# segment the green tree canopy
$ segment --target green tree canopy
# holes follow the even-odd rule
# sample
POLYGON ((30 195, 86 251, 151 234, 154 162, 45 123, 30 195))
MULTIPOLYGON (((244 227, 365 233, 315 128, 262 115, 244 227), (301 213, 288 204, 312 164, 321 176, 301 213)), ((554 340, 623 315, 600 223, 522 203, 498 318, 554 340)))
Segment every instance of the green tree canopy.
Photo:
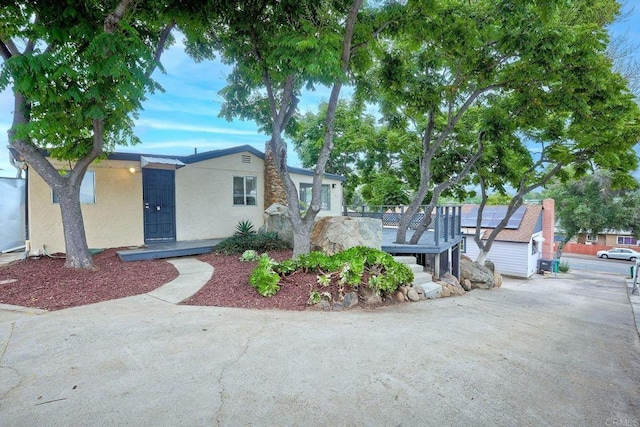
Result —
POLYGON ((75 268, 91 268, 93 264, 87 246, 79 200, 80 185, 89 164, 118 145, 139 142, 132 130, 133 120, 146 94, 159 88, 150 77, 166 44, 171 42, 171 31, 179 20, 187 23, 184 7, 178 2, 159 0, 133 4, 130 0, 109 1, 98 4, 94 2, 55 2, 37 0, 6 4, 0 9, 0 54, 3 59, 0 75, 0 89, 11 87, 15 99, 12 125, 9 131, 9 143, 59 196, 67 255, 66 265, 75 268), (44 156, 69 162, 68 174, 61 175, 44 156))

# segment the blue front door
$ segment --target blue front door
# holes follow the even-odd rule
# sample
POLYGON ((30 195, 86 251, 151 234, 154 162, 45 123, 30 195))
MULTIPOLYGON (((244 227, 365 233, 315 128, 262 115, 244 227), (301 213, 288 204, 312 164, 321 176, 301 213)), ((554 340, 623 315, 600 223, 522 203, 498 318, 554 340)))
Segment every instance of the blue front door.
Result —
POLYGON ((154 169, 144 168, 142 173, 143 177, 144 226, 144 232, 145 242, 175 240, 176 235, 175 228, 175 170, 154 169))

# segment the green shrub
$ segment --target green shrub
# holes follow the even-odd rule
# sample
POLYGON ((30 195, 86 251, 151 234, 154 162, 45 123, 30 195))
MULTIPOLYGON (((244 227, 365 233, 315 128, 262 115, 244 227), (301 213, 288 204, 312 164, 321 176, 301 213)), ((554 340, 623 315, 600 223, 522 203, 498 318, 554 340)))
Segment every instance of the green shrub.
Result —
POLYGON ((570 269, 570 265, 568 262, 564 261, 565 262, 561 262, 558 267, 559 271, 563 273, 567 273, 570 269))
POLYGON ((258 254, 255 250, 245 250, 240 258, 240 261, 246 262, 250 262, 259 260, 260 256, 258 254))
POLYGON ((340 284, 356 287, 362 284, 364 274, 369 273, 368 286, 377 293, 395 291, 400 285, 412 283, 413 279, 413 273, 409 267, 394 260, 390 255, 375 249, 364 247, 356 247, 344 251, 332 256, 317 251, 302 255, 296 260, 291 259, 278 263, 270 259, 267 266, 264 254, 260 259, 258 267, 252 273, 252 285, 257 288, 259 283, 270 292, 276 288, 279 278, 299 270, 322 273, 317 278, 319 285, 327 286, 333 273, 338 274, 340 284))
POLYGON ((278 284, 280 277, 273 269, 274 261, 265 254, 263 254, 258 261, 258 265, 252 272, 249 278, 250 284, 257 290, 259 294, 266 297, 270 297, 276 294, 280 288, 278 284))
POLYGON ((287 243, 282 240, 274 233, 259 232, 251 234, 237 234, 222 241, 215 246, 214 252, 230 255, 231 254, 241 254, 248 250, 253 250, 260 253, 276 250, 283 250, 288 249, 287 243))

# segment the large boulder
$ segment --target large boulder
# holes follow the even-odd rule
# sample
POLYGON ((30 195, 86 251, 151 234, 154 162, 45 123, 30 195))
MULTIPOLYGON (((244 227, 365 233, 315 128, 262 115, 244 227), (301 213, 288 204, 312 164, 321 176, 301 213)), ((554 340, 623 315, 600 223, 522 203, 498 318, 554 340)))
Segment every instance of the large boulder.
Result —
POLYGON ((382 224, 380 219, 370 218, 353 218, 345 216, 337 217, 324 217, 317 221, 311 234, 311 250, 319 250, 331 255, 349 248, 357 246, 364 246, 381 249, 382 241, 382 224))
POLYGON ((293 247, 293 230, 291 221, 287 206, 281 205, 283 204, 274 203, 265 210, 264 215, 264 225, 261 230, 268 232, 275 232, 283 240, 293 247))
POLYGON ((460 272, 461 280, 468 279, 472 289, 489 289, 493 288, 495 284, 493 272, 483 265, 467 259, 461 258, 460 267, 460 272))

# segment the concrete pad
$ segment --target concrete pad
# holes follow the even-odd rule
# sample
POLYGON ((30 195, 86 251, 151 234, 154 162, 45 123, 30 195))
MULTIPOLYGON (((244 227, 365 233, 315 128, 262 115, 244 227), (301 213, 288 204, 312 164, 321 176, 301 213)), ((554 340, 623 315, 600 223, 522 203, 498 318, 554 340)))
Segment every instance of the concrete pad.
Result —
POLYGON ((567 277, 560 279, 538 279, 505 283, 501 289, 471 291, 462 297, 445 298, 381 309, 334 312, 287 312, 173 305, 145 295, 15 319, 9 322, 0 317, 0 330, 14 329, 0 360, 0 365, 14 374, 0 375, 0 425, 427 425, 613 425, 624 420, 631 426, 638 418, 640 395, 640 344, 624 283, 619 277, 567 277))
POLYGON ((203 287, 212 276, 214 270, 211 265, 198 260, 194 258, 181 258, 167 261, 175 266, 179 273, 178 277, 172 281, 146 294, 169 303, 176 304, 190 297, 203 287))

